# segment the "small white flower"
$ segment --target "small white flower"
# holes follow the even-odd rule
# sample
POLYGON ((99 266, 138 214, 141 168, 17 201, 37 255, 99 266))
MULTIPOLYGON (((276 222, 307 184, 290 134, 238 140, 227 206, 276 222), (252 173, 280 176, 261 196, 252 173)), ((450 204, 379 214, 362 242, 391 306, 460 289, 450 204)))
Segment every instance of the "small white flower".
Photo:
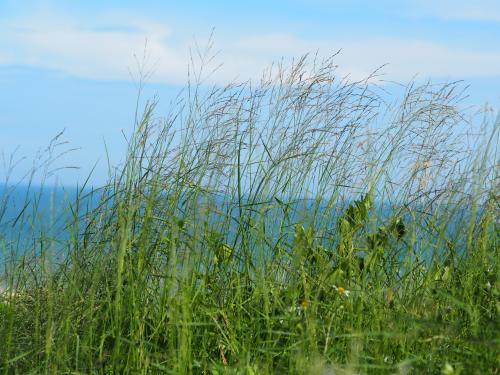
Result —
POLYGON ((333 284, 333 288, 340 294, 346 297, 349 297, 350 291, 342 287, 338 287, 334 285, 333 284))

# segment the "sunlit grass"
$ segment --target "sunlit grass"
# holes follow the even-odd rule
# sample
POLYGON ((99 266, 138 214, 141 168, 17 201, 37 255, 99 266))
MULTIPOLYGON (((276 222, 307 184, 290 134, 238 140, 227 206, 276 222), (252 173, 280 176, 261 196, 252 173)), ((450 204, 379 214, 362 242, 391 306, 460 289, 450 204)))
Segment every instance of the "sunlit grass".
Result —
MULTIPOLYGON (((68 199, 54 224, 36 225, 36 210, 25 210, 5 225, 0 240, 4 263, 1 273, 0 318, 0 367, 6 373, 245 373, 249 374, 290 373, 306 374, 405 373, 499 373, 500 296, 498 230, 498 120, 487 120, 476 130, 460 109, 460 83, 407 85, 403 96, 386 104, 373 76, 356 83, 336 75, 334 58, 320 61, 306 57, 290 66, 276 66, 257 84, 244 83, 206 89, 198 74, 172 107, 171 113, 161 119, 155 111, 156 101, 147 103, 129 142, 125 162, 113 171, 108 184, 96 190, 83 185, 75 199, 68 199), (11 234, 23 230, 23 238, 11 234)), ((37 197, 32 191, 26 201, 37 197)))

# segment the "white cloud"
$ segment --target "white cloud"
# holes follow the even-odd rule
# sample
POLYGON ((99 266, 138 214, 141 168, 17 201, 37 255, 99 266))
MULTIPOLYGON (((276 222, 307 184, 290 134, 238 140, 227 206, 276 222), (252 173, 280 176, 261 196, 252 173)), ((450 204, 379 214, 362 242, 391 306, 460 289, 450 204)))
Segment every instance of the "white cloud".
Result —
POLYGON ((463 49, 426 41, 387 39, 371 39, 366 42, 346 42, 345 58, 355 66, 364 71, 371 64, 378 64, 389 63, 387 70, 390 74, 399 79, 406 79, 418 73, 421 77, 434 76, 446 76, 456 78, 465 78, 473 76, 491 76, 500 75, 500 51, 480 51, 463 49))
POLYGON ((330 54, 342 48, 342 53, 337 57, 342 73, 350 73, 357 78, 364 77, 383 64, 390 64, 385 70, 394 79, 408 79, 417 74, 422 77, 433 76, 463 78, 474 76, 500 76, 500 50, 474 50, 454 47, 432 42, 415 40, 405 40, 390 38, 368 38, 364 40, 353 40, 341 39, 329 41, 322 41, 308 42, 288 34, 268 34, 238 39, 228 44, 228 49, 239 55, 245 56, 243 60, 251 62, 257 55, 262 61, 264 56, 271 60, 282 55, 290 57, 296 56, 309 52, 319 51, 320 56, 330 54))
POLYGON ((112 19, 106 24, 92 24, 82 27, 77 20, 59 16, 57 17, 43 18, 33 17, 3 22, 0 28, 0 47, 9 52, 11 56, 7 61, 12 64, 33 65, 53 69, 57 69, 76 76, 94 79, 129 79, 129 68, 134 69, 136 64, 134 54, 142 55, 146 40, 148 54, 162 63, 161 78, 167 81, 176 82, 185 71, 187 53, 181 48, 167 44, 171 33, 165 26, 147 20, 123 19, 118 22, 112 19))
MULTIPOLYGON (((80 77, 94 79, 129 79, 129 68, 135 69, 134 53, 142 55, 146 38, 148 51, 152 61, 157 63, 153 80, 168 83, 185 83, 189 58, 189 47, 194 45, 191 38, 179 39, 174 30, 154 21, 121 14, 107 15, 93 21, 81 20, 64 15, 47 15, 26 17, 14 20, 3 20, 0 27, 0 49, 5 54, 0 56, 0 63, 30 65, 59 70, 80 77)), ((476 50, 454 47, 426 41, 385 38, 369 38, 361 40, 338 39, 334 40, 307 40, 286 32, 243 36, 233 35, 215 35, 215 50, 222 50, 217 59, 225 65, 214 77, 218 82, 239 79, 256 78, 273 60, 296 57, 305 53, 319 51, 319 55, 328 55, 342 48, 343 52, 338 58, 342 74, 351 73, 356 79, 366 75, 382 64, 391 63, 385 71, 391 74, 388 78, 400 80, 408 79, 418 73, 421 77, 434 76, 446 76, 454 78, 466 78, 472 76, 500 76, 500 50, 476 50)))

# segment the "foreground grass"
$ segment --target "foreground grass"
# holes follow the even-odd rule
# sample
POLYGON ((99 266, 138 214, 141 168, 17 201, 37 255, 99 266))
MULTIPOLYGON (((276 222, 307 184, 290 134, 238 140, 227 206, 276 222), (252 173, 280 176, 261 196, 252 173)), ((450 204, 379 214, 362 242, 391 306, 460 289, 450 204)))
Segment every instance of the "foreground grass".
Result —
POLYGON ((252 374, 285 373, 331 374, 378 373, 500 373, 500 298, 498 230, 498 120, 472 136, 473 147, 467 147, 468 125, 458 107, 457 84, 408 86, 401 101, 385 108, 369 78, 355 83, 337 79, 332 60, 309 63, 306 58, 265 77, 257 87, 237 84, 203 93, 199 84, 190 85, 170 117, 158 121, 154 116, 155 103, 148 103, 129 144, 126 162, 114 173, 106 187, 92 191, 84 187, 55 223, 33 225, 37 214, 24 211, 9 224, 12 232, 31 226, 30 236, 16 237, 4 233, 0 243, 6 258, 1 276, 4 290, 0 299, 0 367, 4 373, 243 373, 252 374), (54 231, 64 223, 63 235, 54 231))

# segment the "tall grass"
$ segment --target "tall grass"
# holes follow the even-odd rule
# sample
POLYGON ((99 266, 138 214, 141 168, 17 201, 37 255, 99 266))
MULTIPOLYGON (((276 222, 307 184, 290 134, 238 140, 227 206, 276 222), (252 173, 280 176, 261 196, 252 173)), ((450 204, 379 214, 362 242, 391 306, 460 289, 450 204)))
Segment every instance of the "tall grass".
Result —
POLYGON ((377 82, 377 73, 357 82, 337 75, 335 60, 305 56, 289 65, 278 64, 270 68, 259 81, 207 87, 204 71, 196 71, 165 117, 157 116, 155 100, 147 102, 129 141, 124 163, 111 171, 109 182, 98 190, 82 185, 76 198, 68 200, 51 228, 33 209, 25 209, 4 225, 0 240, 4 265, 0 276, 4 291, 0 298, 0 367, 4 373, 239 373, 256 374, 279 373, 337 374, 372 373, 499 373, 500 293, 498 231, 498 136, 500 120, 487 118, 476 128, 460 107, 464 94, 461 82, 401 85, 402 96, 388 96, 377 82))

